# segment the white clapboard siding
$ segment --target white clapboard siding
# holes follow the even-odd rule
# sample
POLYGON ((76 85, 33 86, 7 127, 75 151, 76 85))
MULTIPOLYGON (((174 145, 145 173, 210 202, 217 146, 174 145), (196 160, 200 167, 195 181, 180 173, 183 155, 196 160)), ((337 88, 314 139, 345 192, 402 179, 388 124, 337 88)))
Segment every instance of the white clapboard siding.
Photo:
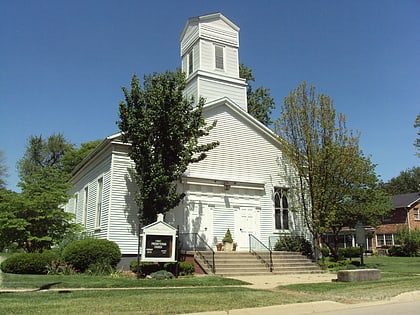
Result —
POLYGON ((223 97, 226 97, 230 99, 244 110, 246 110, 247 103, 246 98, 246 88, 242 85, 236 85, 229 82, 214 79, 201 76, 199 78, 199 89, 198 91, 199 95, 205 98, 206 102, 211 102, 219 99, 223 97))
POLYGON ((136 186, 130 174, 130 170, 133 166, 133 162, 128 156, 127 152, 123 152, 113 151, 112 166, 111 205, 110 214, 108 220, 108 224, 109 228, 107 232, 107 239, 114 241, 120 246, 120 249, 123 254, 133 254, 137 253, 138 236, 137 208, 134 197, 136 186))

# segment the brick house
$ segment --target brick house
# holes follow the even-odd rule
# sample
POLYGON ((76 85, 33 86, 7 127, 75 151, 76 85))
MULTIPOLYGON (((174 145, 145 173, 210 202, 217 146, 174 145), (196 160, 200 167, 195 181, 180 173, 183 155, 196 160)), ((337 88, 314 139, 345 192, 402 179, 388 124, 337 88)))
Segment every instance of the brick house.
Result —
POLYGON ((399 228, 407 227, 409 230, 420 229, 420 191, 415 193, 403 194, 393 196, 392 201, 394 208, 387 217, 383 218, 382 224, 375 228, 372 245, 374 251, 380 251, 388 247, 396 244, 396 240, 395 237, 399 228))

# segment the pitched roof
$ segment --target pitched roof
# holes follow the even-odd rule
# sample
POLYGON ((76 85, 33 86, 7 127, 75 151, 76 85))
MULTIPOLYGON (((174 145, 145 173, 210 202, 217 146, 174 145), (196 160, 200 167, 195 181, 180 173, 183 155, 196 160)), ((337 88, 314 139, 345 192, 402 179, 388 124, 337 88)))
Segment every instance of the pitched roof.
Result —
POLYGON ((395 208, 401 208, 410 207, 416 203, 416 202, 420 202, 420 192, 414 192, 416 193, 402 194, 393 196, 392 200, 395 208))

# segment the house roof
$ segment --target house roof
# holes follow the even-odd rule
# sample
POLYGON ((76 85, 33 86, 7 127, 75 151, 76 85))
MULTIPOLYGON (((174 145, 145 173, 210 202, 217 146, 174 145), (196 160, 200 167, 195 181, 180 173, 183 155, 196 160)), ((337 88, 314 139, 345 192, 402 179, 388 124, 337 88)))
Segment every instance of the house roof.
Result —
POLYGON ((416 203, 420 202, 420 192, 414 192, 416 193, 402 194, 393 196, 392 201, 395 208, 409 208, 413 206, 416 203))

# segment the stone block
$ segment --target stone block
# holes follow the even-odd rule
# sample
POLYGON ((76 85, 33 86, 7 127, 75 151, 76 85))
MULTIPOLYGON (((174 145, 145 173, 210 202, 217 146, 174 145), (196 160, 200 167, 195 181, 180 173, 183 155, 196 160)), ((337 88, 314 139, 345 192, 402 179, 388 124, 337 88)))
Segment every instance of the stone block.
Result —
POLYGON ((381 280, 381 275, 380 270, 376 269, 359 269, 355 270, 342 270, 338 271, 337 276, 337 281, 342 282, 348 282, 369 281, 381 280))

